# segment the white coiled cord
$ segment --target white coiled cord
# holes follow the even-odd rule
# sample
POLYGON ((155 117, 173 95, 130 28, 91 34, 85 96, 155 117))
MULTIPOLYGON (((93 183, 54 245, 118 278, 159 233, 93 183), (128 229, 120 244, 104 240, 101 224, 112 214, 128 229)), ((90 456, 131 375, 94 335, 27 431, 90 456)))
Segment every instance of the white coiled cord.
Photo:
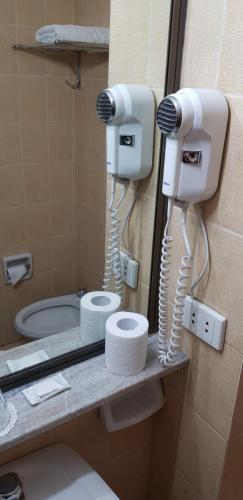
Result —
POLYGON ((168 235, 168 228, 172 212, 172 203, 170 200, 168 220, 166 226, 163 240, 160 284, 159 301, 159 358, 162 363, 167 366, 171 365, 176 361, 180 348, 181 333, 183 325, 183 318, 186 295, 189 283, 193 259, 186 231, 186 216, 188 207, 187 203, 182 205, 182 210, 181 223, 182 233, 187 253, 188 254, 182 257, 177 283, 170 338, 168 348, 167 345, 168 318, 168 291, 169 269, 170 258, 172 246, 172 237, 168 235))
POLYGON ((116 187, 116 181, 114 177, 112 177, 111 189, 111 193, 109 206, 110 218, 110 222, 108 239, 107 246, 105 264, 105 268, 102 288, 105 290, 109 289, 112 280, 113 274, 113 254, 112 250, 113 248, 112 233, 111 229, 112 207, 114 202, 116 187))
POLYGON ((129 184, 128 182, 124 182, 121 196, 119 202, 114 206, 115 197, 116 191, 116 180, 115 176, 112 176, 111 196, 110 200, 109 209, 110 215, 109 232, 106 256, 105 265, 105 269, 102 290, 106 290, 110 288, 113 276, 114 276, 115 292, 120 296, 123 302, 123 286, 121 269, 120 254, 120 221, 118 215, 118 210, 120 206, 124 200, 126 196, 129 184))
POLYGON ((168 348, 167 331, 168 333, 168 295, 169 283, 170 261, 173 239, 168 233, 170 220, 172 215, 173 203, 171 199, 168 199, 168 204, 167 221, 164 232, 164 236, 162 242, 162 247, 160 269, 159 296, 159 331, 158 340, 159 358, 162 359, 167 354, 168 348))

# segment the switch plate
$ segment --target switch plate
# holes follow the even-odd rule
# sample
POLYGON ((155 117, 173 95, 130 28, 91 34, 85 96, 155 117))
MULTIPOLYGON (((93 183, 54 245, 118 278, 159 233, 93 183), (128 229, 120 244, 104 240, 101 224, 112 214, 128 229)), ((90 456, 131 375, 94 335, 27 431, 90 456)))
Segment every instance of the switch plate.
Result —
POLYGON ((134 259, 131 258, 128 254, 123 251, 120 251, 120 259, 121 265, 122 279, 125 284, 134 289, 136 289, 138 285, 138 284, 139 262, 134 259))
POLYGON ((226 318, 217 312, 201 302, 188 295, 186 297, 184 314, 183 321, 183 326, 202 340, 210 345, 215 349, 219 351, 223 349, 225 336, 226 324, 226 318))

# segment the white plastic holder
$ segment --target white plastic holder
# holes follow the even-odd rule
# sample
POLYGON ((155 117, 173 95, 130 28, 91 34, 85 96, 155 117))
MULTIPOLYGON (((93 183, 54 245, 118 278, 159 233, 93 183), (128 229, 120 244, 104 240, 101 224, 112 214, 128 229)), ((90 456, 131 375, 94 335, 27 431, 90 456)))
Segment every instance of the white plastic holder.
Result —
POLYGON ((8 270, 16 266, 25 266, 26 270, 26 271, 25 275, 21 278, 21 281, 30 279, 32 276, 32 268, 33 266, 32 261, 32 257, 31 253, 24 253, 15 255, 7 256, 6 256, 2 258, 3 265, 3 269, 4 281, 7 284, 12 284, 11 278, 8 270))
POLYGON ((104 404, 100 409, 100 417, 103 424, 108 432, 116 431, 136 424, 151 416, 164 406, 165 402, 161 386, 160 380, 156 380, 134 390, 122 397, 116 399, 110 403, 104 404))

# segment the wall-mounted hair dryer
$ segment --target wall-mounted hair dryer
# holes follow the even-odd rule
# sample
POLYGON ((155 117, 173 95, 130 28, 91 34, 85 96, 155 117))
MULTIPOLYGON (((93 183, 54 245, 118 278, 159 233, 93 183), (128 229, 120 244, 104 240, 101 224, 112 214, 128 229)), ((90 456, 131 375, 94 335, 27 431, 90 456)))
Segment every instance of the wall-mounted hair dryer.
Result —
POLYGON ((136 180, 143 179, 151 172, 152 165, 154 119, 154 97, 150 88, 144 85, 122 84, 118 84, 101 92, 98 96, 97 101, 97 113, 102 122, 106 124, 107 172, 118 177, 136 180))
MULTIPOLYGON (((144 178, 149 175, 152 165, 154 126, 154 115, 155 107, 153 94, 150 88, 144 85, 120 84, 104 90, 98 96, 96 105, 98 117, 106 126, 106 140, 107 172, 112 175, 111 190, 111 197, 109 206, 110 214, 110 224, 103 283, 103 290, 109 289, 114 278, 115 291, 123 298, 123 284, 120 257, 120 222, 118 214, 118 210, 126 196, 130 181, 136 181, 144 178), (116 186, 117 180, 123 183, 123 189, 119 200, 115 202, 116 186)), ((133 198, 123 222, 123 227, 121 233, 123 240, 123 245, 129 257, 133 258, 132 254, 126 245, 124 235, 126 226, 128 227, 130 219, 136 200, 137 192, 136 188, 132 190, 133 198)))
POLYGON ((228 108, 225 98, 218 90, 204 89, 194 89, 186 88, 164 98, 158 107, 157 120, 160 130, 166 137, 166 147, 163 184, 163 193, 169 197, 194 203, 206 200, 213 196, 217 188, 224 144, 228 115, 228 108))
MULTIPOLYGON (((228 110, 227 103, 224 97, 217 89, 194 89, 186 88, 164 98, 158 107, 157 116, 158 125, 162 133, 166 138, 163 181, 162 192, 169 198, 168 202, 167 223, 164 231, 160 272, 159 301, 159 357, 162 362, 167 365, 175 362, 179 353, 184 311, 186 296, 191 274, 193 258, 186 229, 186 217, 189 203, 197 203, 209 199, 215 193, 218 183, 228 118, 228 110), (175 296, 172 325, 169 342, 167 337, 168 333, 168 297, 170 256, 172 248, 173 239, 169 233, 169 228, 174 202, 182 209, 181 222, 182 235, 187 253, 182 258, 175 296)), ((209 247, 207 233, 200 209, 196 206, 196 212, 205 243, 205 263, 198 277, 190 286, 192 296, 196 287, 206 271, 209 260, 209 247)))

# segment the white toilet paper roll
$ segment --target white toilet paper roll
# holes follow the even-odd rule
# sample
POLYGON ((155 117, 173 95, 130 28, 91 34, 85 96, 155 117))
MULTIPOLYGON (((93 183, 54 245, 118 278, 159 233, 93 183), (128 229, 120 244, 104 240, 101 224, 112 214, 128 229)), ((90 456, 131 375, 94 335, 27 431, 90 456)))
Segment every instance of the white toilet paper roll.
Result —
POLYGON ((25 265, 23 264, 20 264, 16 265, 8 267, 8 273, 11 283, 13 286, 17 284, 26 274, 27 273, 27 269, 25 265))
POLYGON ((105 362, 107 369, 113 373, 121 375, 132 375, 142 371, 145 365, 146 361, 148 334, 148 321, 146 317, 140 314, 122 311, 111 315, 106 322, 105 362))
POLYGON ((85 294, 81 299, 80 308, 80 326, 82 341, 86 344, 96 342, 105 338, 106 325, 106 321, 111 314, 120 310, 121 304, 121 298, 117 294, 110 292, 96 291, 85 294))

